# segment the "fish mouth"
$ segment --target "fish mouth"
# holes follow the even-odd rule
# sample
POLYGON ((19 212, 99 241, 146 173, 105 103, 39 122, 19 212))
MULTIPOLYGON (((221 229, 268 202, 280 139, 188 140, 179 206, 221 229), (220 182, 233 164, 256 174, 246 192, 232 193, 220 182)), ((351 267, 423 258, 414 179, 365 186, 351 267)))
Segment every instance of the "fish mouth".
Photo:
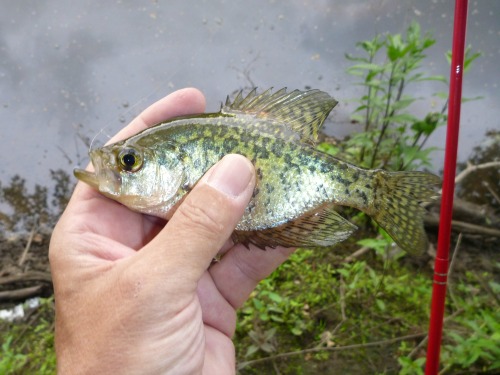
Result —
POLYGON ((83 169, 75 168, 73 172, 75 177, 79 180, 85 183, 98 190, 99 188, 99 183, 97 177, 95 173, 84 170, 83 169))

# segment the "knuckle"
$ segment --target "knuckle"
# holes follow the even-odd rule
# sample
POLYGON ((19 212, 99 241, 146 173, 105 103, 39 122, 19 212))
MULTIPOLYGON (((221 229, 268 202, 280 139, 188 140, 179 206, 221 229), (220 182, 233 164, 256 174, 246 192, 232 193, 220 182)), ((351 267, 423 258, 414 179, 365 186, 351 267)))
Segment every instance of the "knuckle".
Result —
MULTIPOLYGON (((242 252, 235 252, 234 264, 241 274, 247 279, 257 284, 267 276, 263 272, 262 264, 258 261, 251 261, 245 256, 246 254, 242 252)), ((248 249, 243 249, 244 252, 248 251, 248 249)))

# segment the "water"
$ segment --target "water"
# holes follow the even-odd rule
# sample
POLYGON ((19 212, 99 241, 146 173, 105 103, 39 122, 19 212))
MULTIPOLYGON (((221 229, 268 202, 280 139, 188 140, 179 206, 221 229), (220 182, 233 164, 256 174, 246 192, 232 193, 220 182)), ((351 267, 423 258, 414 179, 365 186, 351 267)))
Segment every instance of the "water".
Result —
MULTIPOLYGON (((63 168, 69 172, 77 164, 85 163, 86 147, 80 138, 91 138, 104 128, 98 140, 102 143, 152 102, 178 88, 194 86, 206 93, 209 110, 217 110, 225 96, 237 89, 254 85, 261 87, 318 88, 330 93, 341 102, 334 112, 335 123, 327 132, 340 137, 353 129, 348 120, 353 104, 347 101, 361 93, 353 83, 353 78, 345 73, 348 63, 344 57, 344 53, 356 53, 355 43, 383 32, 404 33, 411 20, 416 19, 424 30, 432 30, 438 42, 431 50, 424 69, 430 74, 449 75, 444 53, 451 48, 453 5, 452 1, 384 0, 368 2, 359 0, 313 1, 256 0, 252 1, 127 1, 103 2, 95 0, 72 2, 57 0, 19 2, 0 0, 0 123, 3 141, 0 181, 5 181, 15 174, 23 175, 29 182, 43 184, 50 180, 49 169, 63 168)), ((484 53, 464 82, 464 96, 481 96, 485 99, 463 105, 459 158, 464 161, 474 145, 482 142, 486 129, 499 129, 500 99, 497 62, 500 56, 500 2, 494 0, 470 1, 467 43, 484 53)), ((421 85, 416 95, 426 97, 443 87, 435 83, 421 85)), ((438 100, 432 98, 419 104, 415 110, 425 115, 438 100)), ((440 129, 428 144, 444 147, 445 130, 440 129)), ((435 170, 441 169, 443 152, 435 153, 435 170)))

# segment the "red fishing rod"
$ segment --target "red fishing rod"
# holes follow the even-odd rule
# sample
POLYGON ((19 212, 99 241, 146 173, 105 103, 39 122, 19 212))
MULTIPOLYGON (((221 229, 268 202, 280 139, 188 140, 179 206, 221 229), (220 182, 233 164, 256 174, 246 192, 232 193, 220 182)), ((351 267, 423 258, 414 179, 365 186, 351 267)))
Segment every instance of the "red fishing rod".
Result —
POLYGON ((439 359, 442 335, 448 270, 452 212, 454 192, 459 129, 462 91, 462 83, 465 43, 468 0, 455 0, 455 6, 452 53, 449 94, 448 116, 442 194, 442 201, 440 215, 440 224, 438 236, 438 244, 434 270, 434 278, 428 339, 427 355, 425 373, 427 375, 434 375, 438 373, 439 367, 439 359))

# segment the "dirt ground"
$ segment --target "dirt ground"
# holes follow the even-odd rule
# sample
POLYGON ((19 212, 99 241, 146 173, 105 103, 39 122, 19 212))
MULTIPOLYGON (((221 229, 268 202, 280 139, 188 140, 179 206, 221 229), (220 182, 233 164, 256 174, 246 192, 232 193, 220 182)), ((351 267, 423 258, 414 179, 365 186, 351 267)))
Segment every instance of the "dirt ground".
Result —
POLYGON ((11 307, 27 298, 36 296, 49 297, 53 292, 50 276, 50 267, 48 259, 48 250, 50 238, 50 233, 43 234, 39 233, 32 236, 29 234, 13 234, 6 237, 0 235, 0 257, 1 261, 0 274, 0 309, 11 307))

